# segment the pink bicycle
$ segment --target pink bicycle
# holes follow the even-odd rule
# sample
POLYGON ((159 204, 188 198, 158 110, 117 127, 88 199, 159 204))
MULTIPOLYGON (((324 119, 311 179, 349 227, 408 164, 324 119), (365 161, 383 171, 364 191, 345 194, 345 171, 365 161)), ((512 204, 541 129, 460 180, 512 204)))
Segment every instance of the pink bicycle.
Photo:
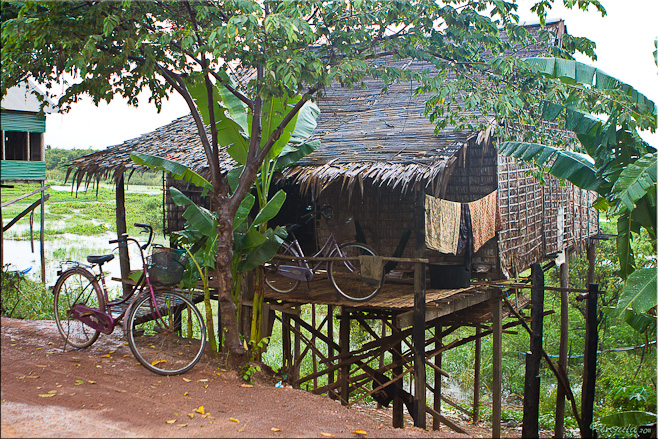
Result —
POLYGON ((122 324, 130 349, 141 365, 153 372, 163 375, 173 375, 187 372, 201 359, 206 343, 206 330, 201 314, 191 299, 171 288, 180 281, 185 265, 185 257, 179 251, 153 246, 151 256, 144 257, 144 250, 152 243, 153 231, 149 225, 136 222, 135 226, 150 234, 147 243, 142 245, 135 239, 125 234, 119 239, 109 241, 126 247, 130 242, 138 245, 143 266, 140 278, 126 296, 110 302, 102 268, 103 264, 115 258, 110 254, 86 257, 89 265, 71 261, 62 262, 53 291, 55 320, 59 331, 67 344, 79 349, 90 347, 98 338, 100 333, 111 334, 116 327, 122 324), (93 271, 98 267, 98 275, 93 271))

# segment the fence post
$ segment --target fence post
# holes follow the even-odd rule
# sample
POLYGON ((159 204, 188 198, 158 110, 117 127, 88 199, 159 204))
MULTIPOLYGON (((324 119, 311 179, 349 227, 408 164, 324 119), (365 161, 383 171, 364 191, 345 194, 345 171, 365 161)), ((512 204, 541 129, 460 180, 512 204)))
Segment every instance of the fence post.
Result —
POLYGON ((598 290, 598 284, 594 283, 590 283, 586 307, 586 322, 585 343, 583 380, 581 406, 581 414, 583 430, 580 436, 588 438, 596 438, 596 431, 592 430, 591 426, 593 419, 593 411, 595 391, 596 367, 598 343, 598 334, 597 330, 598 322, 597 310, 598 290))

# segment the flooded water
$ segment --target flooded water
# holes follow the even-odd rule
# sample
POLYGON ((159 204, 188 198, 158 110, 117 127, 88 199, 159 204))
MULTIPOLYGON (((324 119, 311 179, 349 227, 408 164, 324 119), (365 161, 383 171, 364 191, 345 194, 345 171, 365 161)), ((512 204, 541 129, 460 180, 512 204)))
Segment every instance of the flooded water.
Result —
MULTIPOLYGON (((86 263, 87 255, 100 255, 112 253, 116 257, 111 261, 103 265, 103 270, 107 275, 107 281, 111 277, 120 277, 120 269, 116 244, 111 245, 107 241, 117 238, 115 234, 110 233, 100 236, 83 236, 71 234, 64 234, 61 239, 45 241, 46 281, 47 285, 53 285, 56 280, 61 261, 75 261, 86 263)), ((11 264, 10 269, 22 271, 29 269, 27 276, 34 280, 40 281, 41 277, 40 248, 38 228, 35 232, 34 252, 32 252, 30 241, 4 240, 4 264, 11 264)), ((142 265, 140 256, 136 245, 129 245, 129 252, 132 269, 139 269, 142 265)), ((161 234, 157 242, 164 243, 161 234)))

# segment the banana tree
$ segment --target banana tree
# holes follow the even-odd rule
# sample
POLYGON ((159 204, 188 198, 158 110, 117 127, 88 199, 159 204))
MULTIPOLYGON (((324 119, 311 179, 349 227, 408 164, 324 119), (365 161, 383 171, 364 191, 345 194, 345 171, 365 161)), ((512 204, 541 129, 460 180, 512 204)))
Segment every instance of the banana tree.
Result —
MULTIPOLYGON (((306 102, 283 129, 279 128, 292 107, 301 101, 302 95, 285 98, 270 97, 263 105, 261 120, 261 149, 277 130, 281 132, 263 160, 254 184, 260 212, 252 224, 247 227, 246 231, 235 227, 234 257, 231 266, 233 278, 233 298, 237 305, 241 287, 241 274, 255 269, 271 258, 279 247, 274 240, 272 244, 260 243, 264 239, 275 239, 282 236, 278 228, 272 231, 267 226, 267 221, 276 216, 286 196, 280 191, 269 201, 270 189, 274 173, 296 162, 316 149, 320 146, 320 140, 308 140, 317 125, 317 118, 320 112, 319 108, 313 102, 306 102)), ((215 107, 214 115, 219 129, 218 141, 238 165, 228 173, 228 180, 231 191, 235 191, 240 176, 244 171, 248 159, 250 140, 247 134, 252 132, 253 117, 247 104, 228 91, 226 87, 217 88, 220 99, 213 103, 215 107)), ((257 344, 262 338, 261 331, 262 307, 264 298, 262 271, 258 268, 255 272, 255 288, 253 293, 252 320, 249 339, 257 344)), ((206 101, 206 88, 192 80, 188 88, 201 109, 209 108, 206 101)), ((200 111, 207 124, 212 116, 209 111, 200 111)), ((226 77, 225 82, 235 87, 231 79, 226 77)), ((260 352, 253 352, 252 356, 256 358, 260 357, 260 352)))
POLYGON ((567 180, 581 188, 596 191, 599 196, 595 206, 618 216, 616 241, 620 266, 619 276, 627 281, 617 304, 617 315, 636 329, 643 332, 656 326, 655 317, 646 313, 656 306, 656 268, 636 269, 631 242, 644 228, 656 252, 656 149, 637 135, 640 129, 656 130, 656 104, 629 85, 625 84, 595 68, 572 60, 552 58, 531 58, 524 61, 532 70, 557 84, 565 86, 567 92, 560 95, 554 91, 551 96, 563 98, 562 104, 544 100, 540 114, 545 121, 554 122, 561 116, 566 129, 574 132, 579 141, 574 150, 535 143, 512 141, 501 142, 498 147, 498 153, 530 163, 558 178, 567 180), (593 112, 608 114, 606 121, 595 116, 593 112))

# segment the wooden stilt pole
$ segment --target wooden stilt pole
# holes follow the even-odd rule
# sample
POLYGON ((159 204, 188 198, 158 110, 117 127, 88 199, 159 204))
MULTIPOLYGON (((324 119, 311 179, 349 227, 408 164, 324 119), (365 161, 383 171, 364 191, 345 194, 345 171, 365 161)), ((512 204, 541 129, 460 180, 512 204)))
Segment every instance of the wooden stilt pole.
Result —
MULTIPOLYGON (((341 358, 343 362, 348 356, 350 348, 350 315, 345 309, 345 307, 341 307, 341 316, 339 332, 339 342, 341 358)), ((349 362, 340 368, 341 391, 340 396, 342 405, 347 405, 349 402, 349 384, 348 380, 350 368, 349 362)))
MULTIPOLYGON (((117 237, 121 238, 123 234, 127 233, 125 201, 125 194, 124 177, 122 173, 116 182, 116 217, 117 237)), ((124 243, 119 243, 119 259, 121 278, 126 279, 130 276, 130 263, 127 245, 124 241, 124 243)), ((127 296, 131 291, 131 286, 124 282, 123 286, 124 296, 127 296)))
MULTIPOLYGON (((313 373, 317 373, 317 369, 318 365, 317 357, 314 351, 312 351, 311 354, 312 355, 313 373)), ((316 308, 315 304, 312 304, 312 324, 313 328, 316 328, 316 308)), ((317 378, 313 378, 313 387, 314 389, 318 387, 318 383, 317 378)), ((311 334, 311 343, 315 345, 316 339, 314 334, 311 334)))
POLYGON ((45 184, 42 180, 41 185, 41 191, 40 195, 41 199, 40 216, 40 252, 41 274, 42 284, 45 285, 46 283, 46 273, 45 250, 45 204, 46 200, 45 195, 45 190, 44 188, 45 184))
POLYGON ((586 308, 586 321, 585 348, 583 368, 584 370, 582 391, 581 408, 582 426, 581 437, 590 438, 596 438, 596 431, 591 429, 591 425, 593 420, 593 413, 595 390, 597 352, 598 346, 598 333, 597 329, 598 325, 597 305, 598 295, 598 285, 590 282, 586 308))
MULTIPOLYGON (((414 397, 416 414, 415 419, 415 427, 426 428, 426 391, 425 346, 426 300, 426 263, 417 262, 414 267, 414 302, 412 339, 414 350, 414 397)), ((424 207, 425 191, 421 185, 418 190, 415 209, 415 236, 416 240, 415 253, 415 258, 425 258, 425 211, 424 207)))
POLYGON ((492 320, 493 332, 492 348, 493 354, 493 360, 492 370, 493 374, 492 391, 492 438, 496 439, 501 438, 501 404, 502 362, 502 301, 499 299, 494 301, 493 306, 492 320))
MULTIPOLYGON (((328 305, 327 308, 328 317, 327 322, 327 336, 330 341, 334 342, 334 305, 328 305)), ((328 384, 331 384, 335 382, 335 372, 333 368, 331 368, 335 362, 331 361, 326 365, 330 370, 327 375, 328 384)), ((333 345, 330 342, 328 345, 328 357, 333 358, 335 354, 333 345)), ((329 393, 330 399, 336 399, 334 391, 329 393)))
MULTIPOLYGON (((404 428, 403 400, 398 396, 393 399, 392 416, 392 424, 394 428, 404 428)), ((394 362, 402 359, 402 343, 401 341, 393 345, 392 356, 394 362)), ((393 367, 392 371, 393 379, 395 379, 403 373, 403 368, 401 364, 400 366, 393 367)), ((392 321, 393 328, 398 328, 394 317, 392 321)), ((400 384, 402 387, 402 382, 400 384)))
MULTIPOLYGON (((567 376, 568 335, 569 319, 568 310, 569 312, 568 296, 568 292, 564 289, 560 294, 561 305, 560 306, 560 338, 558 367, 565 376, 567 376)), ((554 433, 556 438, 564 437, 564 426, 565 404, 566 389, 558 382, 557 396, 556 397, 555 426, 554 433)), ((560 267, 560 287, 565 289, 569 287, 569 259, 567 254, 564 262, 560 267)))
POLYGON ((526 370, 524 392, 524 404, 522 437, 539 437, 539 428, 538 421, 539 413, 540 379, 539 373, 542 354, 543 322, 544 284, 544 276, 540 264, 533 264, 531 268, 531 277, 532 281, 531 298, 532 307, 531 314, 532 321, 531 326, 530 352, 526 357, 526 370))
POLYGON ((297 330, 294 335, 294 345, 293 366, 293 388, 299 388, 300 373, 301 363, 300 355, 301 351, 301 340, 298 334, 301 330, 301 326, 298 319, 301 319, 301 315, 298 315, 293 318, 295 329, 297 330))
POLYGON ((282 366, 285 372, 287 380, 291 385, 293 381, 292 372, 292 362, 290 357, 291 355, 291 343, 290 316, 288 313, 282 312, 281 318, 282 324, 282 351, 283 349, 282 358, 282 366))
POLYGON ((474 376, 473 399, 473 424, 477 424, 479 421, 480 393, 480 385, 481 363, 481 328, 479 325, 476 329, 475 349, 474 358, 474 376))
MULTIPOLYGON (((441 414, 442 379, 442 375, 435 370, 434 373, 434 410, 439 414, 441 414)), ((442 326, 438 321, 435 325, 436 349, 440 349, 443 345, 442 340, 442 326)), ((440 430, 440 418, 435 416, 433 419, 433 430, 440 430)), ((435 357, 435 365, 442 369, 442 354, 440 354, 435 357)))

